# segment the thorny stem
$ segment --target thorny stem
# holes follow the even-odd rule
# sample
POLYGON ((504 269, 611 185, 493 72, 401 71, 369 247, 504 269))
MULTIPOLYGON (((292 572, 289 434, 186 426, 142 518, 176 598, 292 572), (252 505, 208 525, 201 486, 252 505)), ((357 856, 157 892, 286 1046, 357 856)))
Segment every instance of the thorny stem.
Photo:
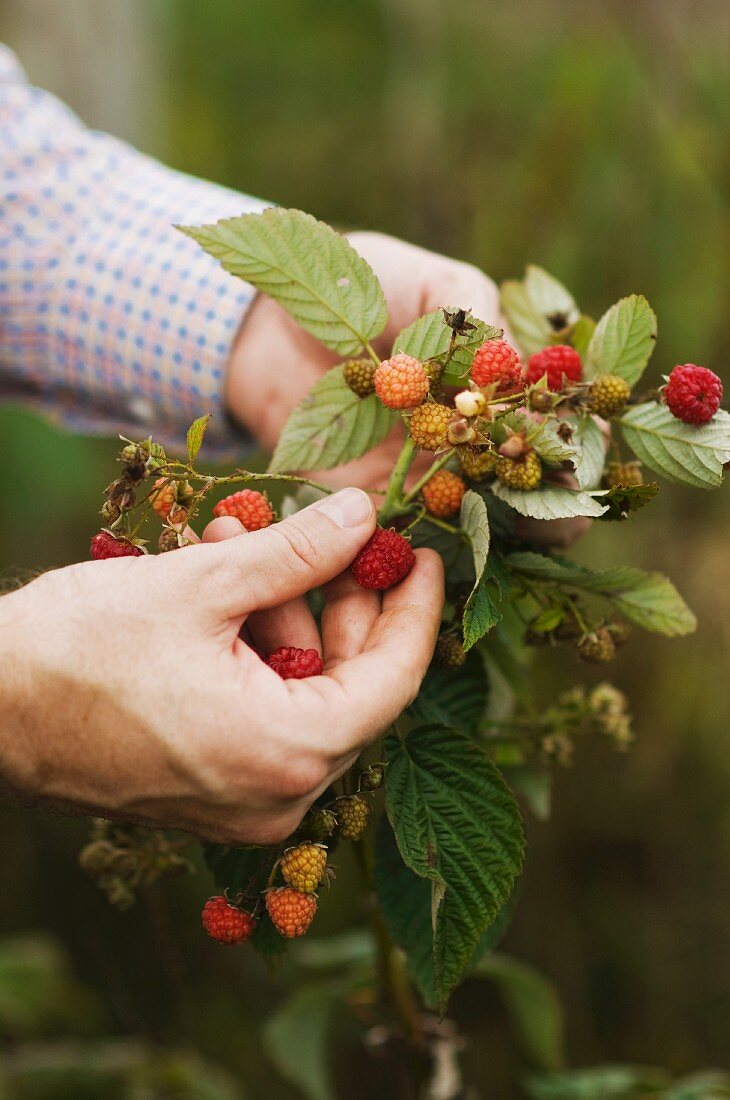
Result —
POLYGON ((412 439, 407 436, 395 466, 391 475, 385 497, 380 509, 380 521, 384 524, 390 519, 397 515, 403 514, 403 487, 407 476, 416 454, 416 446, 412 439))

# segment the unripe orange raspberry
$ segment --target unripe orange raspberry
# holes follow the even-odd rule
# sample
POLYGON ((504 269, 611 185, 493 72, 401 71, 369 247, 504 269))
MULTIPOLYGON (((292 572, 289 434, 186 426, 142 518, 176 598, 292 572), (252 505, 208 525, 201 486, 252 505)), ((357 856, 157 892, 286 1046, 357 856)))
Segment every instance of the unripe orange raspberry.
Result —
POLYGON ((148 498, 155 513, 163 520, 167 519, 175 503, 175 483, 164 477, 155 480, 151 491, 148 498))
POLYGON ((440 470, 427 482, 422 491, 423 499, 428 512, 435 517, 447 518, 456 514, 460 509, 462 500, 467 488, 466 483, 458 475, 446 470, 440 470))
POLYGON ((631 390, 627 382, 619 376, 607 374, 596 379, 592 387, 590 399, 590 408, 593 413, 604 418, 610 418, 618 415, 623 412, 630 396, 631 390))
POLYGON ((463 473, 470 479, 477 482, 482 481, 494 473, 495 467, 499 457, 496 452, 488 449, 478 450, 472 448, 464 447, 459 450, 459 462, 463 473))
POLYGON ((453 410, 444 405, 432 402, 428 402, 413 411, 409 420, 409 435, 417 445, 425 450, 435 452, 447 442, 448 425, 453 415, 453 410))
POLYGON ((229 496, 218 502, 213 509, 214 517, 229 516, 236 517, 246 530, 250 532, 259 530, 267 527, 273 523, 275 517, 274 512, 265 494, 249 489, 244 489, 229 496))
POLYGON ((325 876, 327 864, 327 848, 320 844, 304 842, 288 850, 281 858, 279 866, 283 879, 287 884, 304 893, 313 893, 325 876))
POLYGON ((363 398, 375 392, 375 378, 376 364, 368 359, 348 360, 343 368, 344 379, 350 390, 358 396, 363 398))
POLYGON ((495 468, 497 476, 502 483, 511 488, 524 491, 535 490, 540 484, 542 477, 542 464, 535 450, 530 450, 518 460, 500 455, 495 468))
POLYGON ((372 806, 366 799, 358 795, 349 795, 336 799, 335 810, 338 820, 337 834, 344 839, 355 841, 359 840, 367 829, 372 813, 372 806))
POLYGON ((380 363, 375 373, 375 391, 383 404, 393 409, 410 409, 421 405, 429 391, 429 382, 425 368, 420 361, 403 353, 399 353, 391 358, 380 363))
POLYGON ((315 895, 302 892, 288 886, 266 890, 265 903, 270 919, 281 936, 287 939, 297 938, 306 933, 314 918, 317 908, 317 899, 315 895))

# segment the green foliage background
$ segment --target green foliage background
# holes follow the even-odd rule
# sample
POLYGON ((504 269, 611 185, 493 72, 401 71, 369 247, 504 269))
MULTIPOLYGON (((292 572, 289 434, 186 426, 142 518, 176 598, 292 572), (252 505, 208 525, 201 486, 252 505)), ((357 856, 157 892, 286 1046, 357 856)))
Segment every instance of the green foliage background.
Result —
MULTIPOLYGON (((549 0, 498 5, 466 0, 457 7, 442 0, 154 0, 132 5, 138 22, 125 40, 110 33, 122 4, 76 0, 65 36, 90 35, 108 57, 121 49, 131 97, 149 82, 164 103, 134 116, 129 131, 145 149, 181 168, 344 225, 382 229, 479 264, 498 279, 519 274, 529 259, 559 276, 595 315, 624 293, 644 292, 659 315, 660 337, 652 368, 657 374, 689 359, 706 364, 730 381, 730 242, 729 238, 730 10, 722 0, 644 2, 549 0), (136 35, 153 71, 143 70, 136 35)), ((594 566, 624 562, 669 572, 701 619, 698 635, 680 640, 643 639, 627 646, 612 677, 633 699, 639 741, 627 758, 599 746, 582 748, 572 769, 557 775, 554 818, 548 826, 530 823, 530 850, 522 899, 504 949, 539 966, 555 979, 567 1005, 571 1062, 642 1061, 681 1071, 728 1061, 730 952, 730 785, 728 653, 730 497, 664 487, 659 500, 625 525, 597 524, 577 555, 594 566)), ((203 940, 197 925, 198 902, 210 889, 204 873, 154 894, 127 915, 110 912, 74 864, 85 825, 3 804, 0 931, 51 929, 69 945, 78 974, 97 992, 78 1018, 54 1023, 54 1031, 119 1033, 194 1049, 232 1071, 251 1096, 295 1096, 263 1063, 255 1029, 292 979, 286 974, 273 989, 248 953, 224 953, 203 940)), ((4 465, 0 487, 0 568, 59 565, 85 556, 101 487, 108 481, 113 444, 64 436, 18 410, 0 410, 4 465)), ((465 1060, 496 1095, 510 1097, 518 1059, 495 994, 473 984, 458 994, 453 1009, 475 1041, 465 1060)), ((95 104, 78 73, 58 78, 61 31, 53 20, 26 29, 34 5, 0 0, 0 38, 33 48, 25 58, 34 80, 60 87, 77 108, 95 104)), ((334 931, 358 920, 346 865, 322 906, 319 932, 334 931)), ((545 693, 591 674, 569 661, 559 667, 540 654, 545 693)), ((356 1073, 347 1095, 371 1095, 356 1073)), ((341 1059, 339 1078, 358 1063, 341 1059)))

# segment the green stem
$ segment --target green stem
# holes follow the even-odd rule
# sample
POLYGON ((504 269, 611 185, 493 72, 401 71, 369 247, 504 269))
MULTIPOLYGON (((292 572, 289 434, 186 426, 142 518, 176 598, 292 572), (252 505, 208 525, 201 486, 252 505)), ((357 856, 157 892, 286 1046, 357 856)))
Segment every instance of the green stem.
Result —
POLYGON ((380 509, 380 520, 383 524, 396 515, 400 515, 407 511, 403 506, 403 489, 405 481, 416 454, 416 445, 411 438, 407 436, 395 466, 391 475, 385 497, 380 509))

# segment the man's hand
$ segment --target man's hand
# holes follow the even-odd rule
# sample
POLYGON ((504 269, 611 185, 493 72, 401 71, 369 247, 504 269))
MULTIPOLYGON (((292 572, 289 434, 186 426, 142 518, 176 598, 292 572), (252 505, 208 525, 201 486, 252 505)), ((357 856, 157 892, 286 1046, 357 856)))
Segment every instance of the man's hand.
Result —
POLYGON ((50 572, 0 600, 0 647, 4 679, 0 689, 0 746, 3 779, 19 795, 101 815, 184 829, 222 842, 271 842, 285 837, 296 827, 312 801, 352 763, 359 751, 383 732, 416 695, 431 658, 444 598, 440 557, 429 551, 417 551, 417 563, 406 581, 382 596, 359 588, 346 568, 374 530, 375 514, 368 496, 349 488, 265 530, 230 538, 232 521, 219 520, 209 528, 202 545, 158 556, 89 562, 50 572), (306 681, 281 680, 238 635, 244 622, 249 638, 266 652, 282 644, 318 647, 325 658, 325 674, 306 681), (321 635, 300 596, 320 584, 327 584, 321 635))

